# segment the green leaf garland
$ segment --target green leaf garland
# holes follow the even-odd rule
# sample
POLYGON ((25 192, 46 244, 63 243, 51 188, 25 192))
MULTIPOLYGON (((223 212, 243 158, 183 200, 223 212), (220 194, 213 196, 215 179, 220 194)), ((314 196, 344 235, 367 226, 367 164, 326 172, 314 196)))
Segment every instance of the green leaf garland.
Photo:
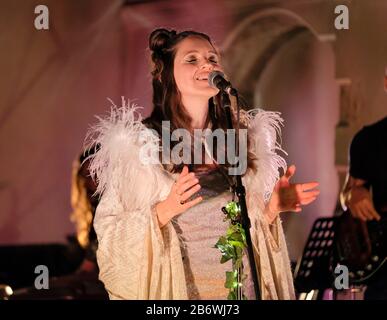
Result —
POLYGON ((243 283, 247 277, 247 276, 243 274, 243 257, 245 254, 245 248, 247 247, 245 231, 240 222, 241 218, 241 210, 238 202, 230 201, 222 210, 225 215, 224 221, 229 221, 229 226, 224 237, 222 235, 214 246, 219 249, 222 255, 220 262, 222 264, 232 259, 232 271, 227 271, 226 276, 225 287, 229 289, 229 294, 227 298, 229 300, 245 300, 247 299, 243 292, 243 283))

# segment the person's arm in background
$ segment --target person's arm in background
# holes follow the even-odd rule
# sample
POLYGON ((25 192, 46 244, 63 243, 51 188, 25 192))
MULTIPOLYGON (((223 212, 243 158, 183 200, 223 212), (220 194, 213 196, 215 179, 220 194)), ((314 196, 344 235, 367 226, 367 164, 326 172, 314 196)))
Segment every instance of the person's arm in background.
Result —
POLYGON ((378 168, 373 168, 369 157, 372 157, 372 150, 369 150, 370 146, 369 138, 365 129, 363 129, 354 136, 350 146, 350 159, 349 170, 342 190, 340 196, 341 205, 345 211, 348 207, 353 217, 360 219, 363 221, 378 219, 379 221, 380 217, 374 207, 371 193, 369 189, 369 178, 371 175, 370 170, 378 170, 378 168))
POLYGON ((366 181, 361 179, 355 178, 348 173, 346 179, 343 189, 340 195, 340 200, 343 208, 349 208, 351 213, 354 217, 363 220, 361 221, 374 220, 380 220, 380 215, 376 211, 374 207, 370 191, 365 187, 366 181))

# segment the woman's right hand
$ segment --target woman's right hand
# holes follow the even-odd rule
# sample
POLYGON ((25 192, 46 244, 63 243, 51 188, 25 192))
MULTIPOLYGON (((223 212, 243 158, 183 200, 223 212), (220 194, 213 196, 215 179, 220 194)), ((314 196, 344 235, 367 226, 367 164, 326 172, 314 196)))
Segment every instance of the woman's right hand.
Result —
POLYGON ((184 165, 182 171, 173 185, 169 194, 166 199, 158 203, 155 207, 159 223, 160 228, 164 226, 174 217, 184 212, 195 205, 201 202, 204 199, 200 196, 190 201, 187 201, 190 197, 200 190, 201 186, 199 185, 198 180, 193 172, 189 173, 188 167, 184 165))

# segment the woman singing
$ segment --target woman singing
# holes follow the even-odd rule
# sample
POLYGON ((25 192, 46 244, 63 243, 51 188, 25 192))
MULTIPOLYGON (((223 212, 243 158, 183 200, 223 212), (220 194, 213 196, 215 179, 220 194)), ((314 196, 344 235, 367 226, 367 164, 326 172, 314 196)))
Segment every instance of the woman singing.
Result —
MULTIPOLYGON (((225 286, 225 272, 231 269, 231 261, 220 263, 221 254, 215 246, 219 238, 225 234, 228 226, 221 208, 234 198, 230 189, 233 179, 228 173, 229 164, 220 162, 219 152, 225 149, 227 155, 231 151, 228 145, 219 148, 215 154, 208 153, 205 142, 199 146, 205 160, 201 163, 194 162, 192 157, 185 157, 182 163, 173 162, 176 157, 162 157, 161 154, 176 147, 180 142, 173 138, 173 130, 184 129, 195 142, 194 131, 200 129, 219 130, 226 133, 227 125, 225 110, 221 105, 219 90, 209 85, 208 76, 213 71, 222 71, 219 54, 207 35, 192 31, 178 32, 158 28, 152 32, 149 39, 152 63, 153 111, 146 120, 139 118, 135 108, 125 104, 120 108, 113 108, 109 118, 101 120, 91 133, 90 145, 98 144, 100 148, 92 159, 90 170, 97 177, 98 189, 101 199, 97 208, 94 224, 98 239, 97 259, 100 271, 100 278, 112 299, 227 299, 228 290, 225 286), (142 161, 150 154, 157 154, 152 161, 142 161), (166 127, 169 135, 164 135, 166 127)), ((295 166, 286 168, 285 160, 275 152, 280 149, 276 139, 282 120, 278 113, 255 109, 248 112, 241 110, 239 121, 234 111, 233 116, 234 124, 247 131, 246 171, 242 173, 243 184, 246 188, 246 201, 251 224, 251 237, 262 299, 295 299, 289 259, 279 213, 286 211, 301 212, 301 207, 315 200, 320 191, 314 189, 318 183, 291 184, 289 180, 295 172, 295 166), (280 179, 279 168, 284 174, 280 179)), ((248 259, 244 256, 243 271, 247 276, 243 284, 245 297, 256 300, 248 259)))

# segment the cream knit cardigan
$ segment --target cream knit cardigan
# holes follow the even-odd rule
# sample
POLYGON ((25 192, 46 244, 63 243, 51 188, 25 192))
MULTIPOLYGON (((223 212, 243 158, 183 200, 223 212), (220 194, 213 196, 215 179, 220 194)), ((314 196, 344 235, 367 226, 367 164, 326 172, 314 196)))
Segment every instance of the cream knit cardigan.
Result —
MULTIPOLYGON (((171 221, 160 230, 153 208, 156 203, 166 198, 174 181, 172 175, 164 169, 161 164, 144 164, 139 159, 139 155, 150 154, 154 156, 158 154, 159 146, 159 138, 143 125, 135 106, 131 106, 123 99, 121 108, 113 105, 110 116, 103 118, 91 129, 87 138, 87 147, 99 142, 101 148, 92 158, 90 169, 92 174, 98 181, 98 193, 102 194, 95 216, 94 225, 98 238, 97 259, 100 271, 99 277, 108 292, 111 299, 187 299, 187 292, 179 239, 171 221)), ((286 162, 275 152, 281 148, 276 141, 282 121, 278 113, 255 109, 248 112, 243 112, 241 120, 248 124, 248 135, 251 140, 251 150, 256 156, 257 173, 248 170, 243 179, 246 190, 246 199, 251 225, 252 240, 260 285, 262 299, 294 299, 293 281, 286 244, 280 218, 277 218, 270 226, 263 214, 264 208, 279 177, 279 168, 286 169, 286 162)))

